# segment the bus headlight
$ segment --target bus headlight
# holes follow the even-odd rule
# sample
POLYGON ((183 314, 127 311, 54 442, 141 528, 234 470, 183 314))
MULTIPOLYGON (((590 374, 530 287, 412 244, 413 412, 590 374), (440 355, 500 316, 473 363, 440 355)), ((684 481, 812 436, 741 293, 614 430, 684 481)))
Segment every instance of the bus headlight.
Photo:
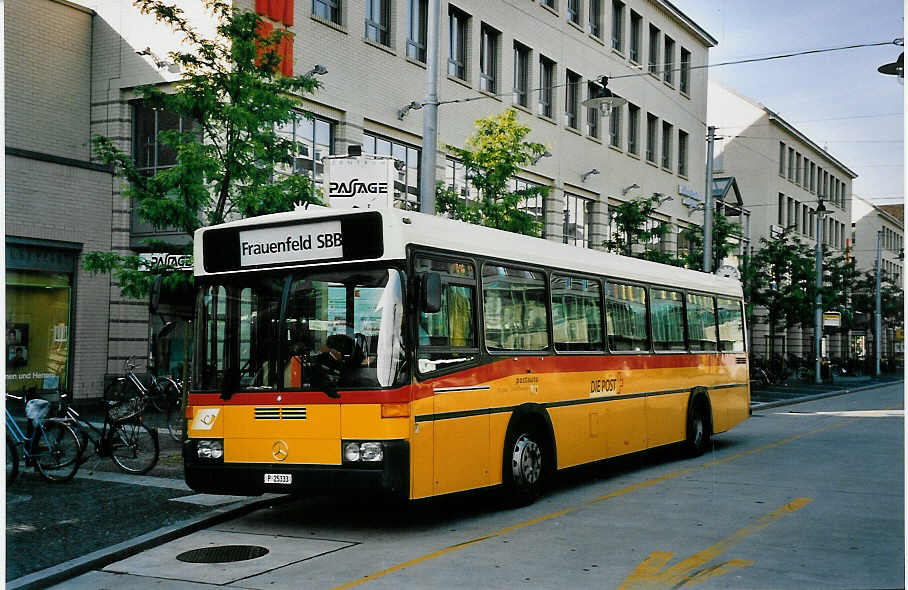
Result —
POLYGON ((344 462, 350 463, 365 462, 382 462, 384 454, 382 442, 369 441, 365 442, 357 441, 345 441, 343 444, 343 456, 344 462))
POLYGON ((206 459, 219 460, 223 458, 223 441, 219 439, 202 439, 197 442, 197 456, 201 459, 206 459))

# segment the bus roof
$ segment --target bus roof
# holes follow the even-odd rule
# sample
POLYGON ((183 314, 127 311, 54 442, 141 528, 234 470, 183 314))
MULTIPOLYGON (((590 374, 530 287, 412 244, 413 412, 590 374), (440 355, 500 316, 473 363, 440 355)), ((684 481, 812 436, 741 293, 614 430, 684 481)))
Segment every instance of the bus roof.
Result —
MULTIPOLYGON (((200 277, 226 273, 206 271, 203 256, 203 233, 229 228, 241 231, 265 228, 269 226, 285 226, 378 212, 382 216, 383 254, 370 260, 405 260, 408 245, 420 246, 523 263, 648 283, 740 297, 743 291, 738 280, 639 259, 579 247, 461 222, 438 216, 395 209, 369 210, 347 210, 322 207, 311 207, 288 212, 249 218, 197 230, 194 242, 195 275, 200 277)), ((231 272, 248 272, 296 266, 292 263, 238 270, 231 272)), ((299 266, 314 267, 344 264, 336 260, 325 262, 301 262, 299 266)))

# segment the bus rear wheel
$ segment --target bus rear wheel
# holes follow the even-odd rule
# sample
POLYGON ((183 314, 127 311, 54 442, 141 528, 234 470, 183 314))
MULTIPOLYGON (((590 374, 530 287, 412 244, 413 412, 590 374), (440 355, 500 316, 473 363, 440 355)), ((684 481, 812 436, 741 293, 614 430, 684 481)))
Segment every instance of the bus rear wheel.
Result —
POLYGON ((707 410, 705 405, 701 403, 692 408, 688 418, 686 446, 690 455, 694 457, 698 457, 704 453, 709 445, 711 434, 710 423, 707 414, 707 410))
POLYGON ((527 505, 536 500, 541 494, 544 477, 548 467, 545 462, 546 455, 543 446, 543 441, 536 430, 522 426, 512 430, 507 439, 505 445, 503 472, 503 479, 508 501, 516 505, 527 505))

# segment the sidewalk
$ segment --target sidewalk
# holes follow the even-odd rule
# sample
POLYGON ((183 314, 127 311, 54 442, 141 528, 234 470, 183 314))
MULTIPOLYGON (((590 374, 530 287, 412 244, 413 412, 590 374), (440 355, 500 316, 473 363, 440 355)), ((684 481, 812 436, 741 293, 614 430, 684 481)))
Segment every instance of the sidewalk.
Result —
MULTIPOLYGON (((33 469, 23 467, 15 482, 6 489, 6 579, 8 588, 45 587, 110 561, 110 557, 157 545, 165 538, 175 538, 246 510, 252 510, 263 502, 274 502, 274 496, 260 497, 217 496, 195 493, 187 487, 183 479, 181 444, 169 437, 163 416, 151 410, 143 418, 150 426, 157 427, 161 452, 157 465, 146 475, 130 475, 119 470, 110 458, 93 457, 83 464, 72 481, 60 484, 46 482, 33 469)), ((84 418, 100 427, 103 417, 101 406, 77 408, 84 418)))
POLYGON ((751 393, 751 408, 769 407, 824 397, 839 395, 878 384, 903 381, 904 376, 900 374, 887 374, 876 377, 865 376, 857 377, 835 377, 832 383, 825 383, 818 385, 791 380, 785 384, 779 385, 770 385, 763 387, 755 387, 752 382, 751 393))

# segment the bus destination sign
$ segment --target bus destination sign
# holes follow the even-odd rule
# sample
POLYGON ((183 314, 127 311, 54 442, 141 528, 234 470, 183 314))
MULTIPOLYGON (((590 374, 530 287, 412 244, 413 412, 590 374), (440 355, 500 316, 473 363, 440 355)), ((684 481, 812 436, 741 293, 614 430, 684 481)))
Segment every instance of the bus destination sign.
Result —
POLYGON ((242 267, 343 258, 343 237, 340 219, 315 223, 263 228, 239 232, 240 266, 242 267))

